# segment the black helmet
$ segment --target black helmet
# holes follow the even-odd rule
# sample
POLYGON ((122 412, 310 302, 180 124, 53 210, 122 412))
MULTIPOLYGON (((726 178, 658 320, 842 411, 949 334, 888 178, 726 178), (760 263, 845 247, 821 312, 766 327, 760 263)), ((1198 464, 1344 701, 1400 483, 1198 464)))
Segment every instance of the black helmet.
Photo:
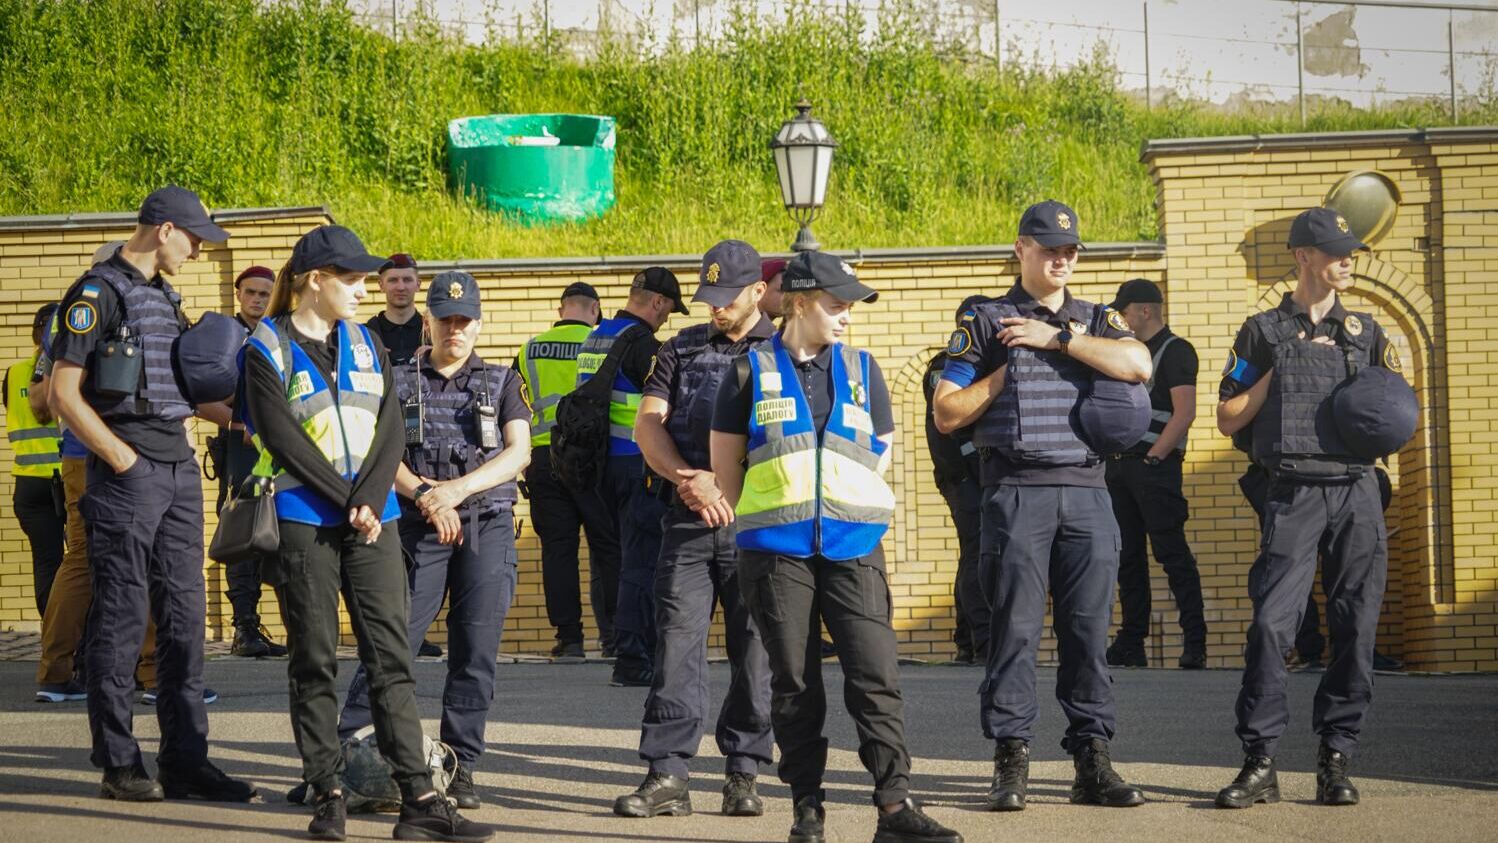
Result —
POLYGON ((1151 405, 1148 391, 1143 384, 1125 382, 1095 374, 1090 390, 1078 405, 1078 420, 1087 443, 1098 455, 1107 456, 1123 452, 1139 442, 1148 431, 1151 418, 1151 405))
POLYGON ((216 312, 207 312, 191 327, 184 331, 174 344, 174 363, 181 391, 190 403, 197 405, 225 400, 232 396, 238 384, 237 355, 247 336, 246 328, 235 319, 216 312))
POLYGON ((1379 367, 1366 367, 1342 383, 1332 395, 1332 411, 1338 431, 1349 450, 1358 457, 1373 460, 1392 454, 1413 437, 1418 422, 1419 408, 1414 391, 1400 374, 1390 369, 1379 367))

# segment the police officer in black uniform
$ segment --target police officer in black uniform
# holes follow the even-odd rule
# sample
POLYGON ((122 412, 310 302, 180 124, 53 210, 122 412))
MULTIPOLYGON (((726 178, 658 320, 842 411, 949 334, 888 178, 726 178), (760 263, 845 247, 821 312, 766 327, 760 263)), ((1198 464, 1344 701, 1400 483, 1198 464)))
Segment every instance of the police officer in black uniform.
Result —
POLYGON ((104 769, 101 796, 130 801, 159 801, 164 797, 246 801, 256 793, 250 784, 229 778, 208 760, 202 672, 206 612, 203 570, 203 499, 199 470, 182 421, 194 411, 180 389, 173 368, 173 344, 186 328, 179 297, 163 276, 174 276, 185 262, 197 257, 202 241, 226 241, 229 233, 213 223, 195 193, 172 185, 151 193, 142 204, 134 234, 115 254, 85 272, 62 299, 62 327, 53 343, 52 397, 60 416, 88 450, 87 490, 79 504, 87 523, 93 594, 86 634, 88 702, 94 764, 104 769), (132 730, 134 675, 148 614, 155 619, 157 631, 157 717, 160 724, 159 783, 149 778, 132 730))
POLYGON ((614 801, 615 814, 633 817, 691 813, 687 763, 696 753, 709 713, 706 643, 715 603, 722 605, 731 679, 717 722, 716 741, 726 761, 722 813, 731 816, 759 816, 764 808, 755 786, 759 765, 772 762, 768 657, 739 590, 732 512, 711 471, 709 435, 718 388, 745 350, 775 333, 773 323, 758 310, 765 290, 758 253, 746 242, 727 239, 704 255, 695 300, 711 307, 711 321, 685 329, 661 347, 647 380, 634 434, 649 468, 674 484, 662 526, 663 539, 655 579, 656 630, 655 672, 642 723, 640 753, 651 769, 639 789, 614 801))
MULTIPOLYGON (((513 507, 518 494, 515 479, 529 462, 530 410, 522 396, 519 375, 506 366, 487 363, 474 351, 482 320, 479 284, 468 272, 448 271, 433 277, 427 292, 427 320, 433 347, 395 370, 395 395, 402 406, 406 429, 406 455, 394 482, 401 499, 400 537, 408 559, 411 596, 408 635, 414 652, 447 598, 449 645, 440 738, 454 749, 460 763, 446 793, 460 808, 473 809, 481 805, 471 774, 484 749, 484 727, 494 692, 496 661, 503 625, 515 592, 517 567, 513 507)), ((371 722, 367 677, 361 665, 354 675, 339 723, 340 738, 346 739, 371 722)))
MULTIPOLYGON (((926 403, 926 437, 936 483, 948 507, 959 540, 959 561, 953 589, 956 624, 954 635, 957 663, 967 664, 986 660, 990 612, 981 587, 978 568, 981 521, 982 488, 979 481, 979 462, 970 427, 944 434, 935 426, 933 398, 949 357, 939 352, 929 362, 923 381, 923 390, 926 403)), ((975 307, 990 300, 989 296, 975 295, 967 298, 958 306, 956 318, 959 328, 970 318, 975 307)))
MULTIPOLYGON (((1141 383, 1149 377, 1149 354, 1117 312, 1073 297, 1067 287, 1080 249, 1077 214, 1060 202, 1046 201, 1030 207, 1021 218, 1016 250, 1022 276, 1004 296, 978 307, 973 318, 954 332, 935 402, 935 421, 943 432, 974 424, 984 486, 981 567, 993 614, 988 658, 980 695, 984 735, 996 742, 994 782, 986 803, 990 810, 1023 810, 1028 780, 1029 743, 1037 709, 1035 661, 1049 589, 1053 599, 1060 665, 1056 694, 1070 723, 1061 746, 1074 756, 1073 803, 1126 807, 1143 804, 1143 795, 1113 771, 1107 746, 1115 732, 1115 708, 1105 654, 1118 555, 1118 529, 1111 512, 1097 440, 1107 430, 1079 429, 1086 402, 1123 383, 1141 383)), ((1139 410, 1147 421, 1147 400, 1139 394, 1139 410)), ((1113 413, 1102 413, 1107 424, 1119 424, 1113 413)))
POLYGON ((1122 542, 1118 573, 1119 595, 1122 612, 1120 628, 1106 655, 1110 666, 1147 667, 1144 639, 1148 632, 1152 598, 1146 541, 1164 570, 1179 611, 1179 622, 1184 638, 1178 666, 1197 670, 1206 667, 1206 628, 1199 572, 1184 533, 1189 509, 1183 493, 1182 471, 1188 431, 1195 417, 1198 358, 1192 343, 1171 331, 1164 321, 1162 293, 1153 282, 1139 277, 1123 283, 1110 307, 1119 312, 1151 354, 1152 374, 1148 384, 1152 413, 1149 430, 1140 442, 1107 461, 1106 478, 1122 542))
POLYGON ((1236 706, 1237 732, 1247 759, 1237 779, 1217 795, 1218 807, 1239 808, 1280 799, 1273 757, 1289 719, 1284 656, 1299 625, 1315 575, 1318 547, 1322 555, 1333 656, 1316 692, 1312 727, 1322 739, 1318 755, 1317 800, 1325 805, 1354 805, 1360 796, 1345 773, 1372 695, 1373 646, 1387 575, 1387 538, 1372 461, 1345 432, 1346 417, 1369 413, 1413 417, 1413 394, 1403 401, 1334 407, 1343 382, 1370 368, 1398 369, 1398 358, 1386 335, 1369 314, 1347 311, 1338 295, 1353 285, 1354 252, 1367 249, 1334 209, 1314 208, 1295 217, 1288 241, 1297 268, 1297 286, 1276 308, 1249 318, 1237 335, 1221 380, 1218 425, 1224 436, 1250 431, 1252 457, 1270 476, 1259 555, 1248 575, 1254 618, 1248 634, 1242 685, 1236 706))

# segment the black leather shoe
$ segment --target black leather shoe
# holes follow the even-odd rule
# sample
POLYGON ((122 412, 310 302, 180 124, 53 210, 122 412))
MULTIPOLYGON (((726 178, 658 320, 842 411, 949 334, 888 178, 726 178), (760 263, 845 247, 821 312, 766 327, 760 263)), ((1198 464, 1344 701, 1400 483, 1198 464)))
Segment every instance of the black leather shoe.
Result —
POLYGON ((755 776, 747 773, 733 772, 727 774, 723 790, 723 801, 721 813, 727 816, 761 816, 764 810, 762 800, 757 792, 755 776))
POLYGON ((442 648, 424 638, 419 647, 418 654, 419 657, 430 657, 435 658, 440 657, 444 654, 442 648))
POLYGON ((625 666, 616 663, 611 675, 610 684, 615 687, 651 687, 654 677, 653 670, 647 666, 625 666))
POLYGON ((1194 670, 1205 669, 1207 660, 1205 645, 1187 645, 1178 660, 1178 665, 1181 669, 1194 670))
POLYGON ((810 794, 797 800, 794 807, 794 815, 795 819, 788 836, 788 843, 824 843, 825 810, 820 797, 810 794))
POLYGON ((468 810, 478 809, 482 804, 473 781, 471 771, 460 763, 447 787, 446 795, 453 800, 458 808, 468 810))
POLYGON ((1358 790, 1347 777, 1346 772, 1349 761, 1346 755, 1323 744, 1318 751, 1317 792, 1317 801, 1324 805, 1334 806, 1357 805, 1360 798, 1358 790))
POLYGON ((394 828, 393 838, 399 840, 450 841, 457 843, 483 843, 493 837, 493 830, 488 826, 470 821, 462 817, 448 800, 436 794, 421 802, 404 802, 401 808, 399 820, 394 828))
POLYGON ((894 813, 886 813, 880 810, 874 843, 963 843, 962 835, 945 827, 922 812, 913 800, 907 798, 902 809, 894 813))
POLYGON ((193 798, 216 802, 247 802, 256 795, 256 788, 248 782, 231 778, 210 762, 205 760, 200 764, 185 768, 161 767, 158 778, 167 799, 186 799, 193 798))
POLYGON ((662 815, 687 816, 692 814, 687 778, 651 772, 634 792, 617 798, 614 803, 613 812, 620 817, 646 818, 662 815))
POLYGON ((1085 742, 1074 754, 1075 780, 1072 788, 1070 801, 1075 804, 1091 804, 1109 807, 1131 807, 1142 805, 1145 800, 1141 790, 1128 784, 1113 770, 1106 741, 1095 738, 1085 742))
POLYGON ((286 792, 285 798, 288 803, 305 805, 309 803, 309 785, 305 782, 301 782, 286 792))
POLYGON ((1116 639, 1105 651, 1106 662, 1109 666, 1118 667, 1148 667, 1148 660, 1142 642, 1136 643, 1116 639))
POLYGON ((329 794, 320 795, 316 801, 314 817, 308 825, 308 834, 311 839, 318 840, 341 841, 346 840, 346 820, 347 814, 346 803, 341 791, 335 791, 329 794))
POLYGON ((991 787, 985 799, 985 808, 990 811, 1017 811, 1025 809, 1028 781, 1030 748, 1024 740, 1011 738, 997 741, 994 759, 994 772, 991 787))
POLYGON ((1244 766, 1233 782, 1218 793, 1215 803, 1219 808, 1248 808, 1259 802, 1276 803, 1280 801, 1280 793, 1272 758, 1262 755, 1250 755, 1245 758, 1244 766))
POLYGON ((107 799, 134 802, 159 802, 165 798, 162 786, 149 777, 142 765, 136 764, 106 768, 101 785, 100 796, 107 799))

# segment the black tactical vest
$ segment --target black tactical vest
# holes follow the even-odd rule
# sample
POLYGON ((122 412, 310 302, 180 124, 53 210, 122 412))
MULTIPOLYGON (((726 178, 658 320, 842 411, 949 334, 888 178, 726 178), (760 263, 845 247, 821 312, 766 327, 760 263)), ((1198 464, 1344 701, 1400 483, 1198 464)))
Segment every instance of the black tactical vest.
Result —
MULTIPOLYGON (((485 363, 475 355, 468 360, 469 375, 465 390, 436 392, 426 389, 425 379, 419 371, 420 357, 393 369, 395 394, 403 407, 414 402, 419 395, 423 412, 423 441, 421 445, 408 445, 405 461, 414 473, 440 481, 457 478, 477 469, 504 448, 503 420, 496 418, 498 448, 482 449, 477 408, 482 404, 498 409, 508 378, 516 376, 508 367, 485 363)), ((517 484, 511 481, 470 497, 459 508, 465 514, 488 514, 511 509, 518 496, 517 484)))
POLYGON ((1369 362, 1371 344, 1380 329, 1369 314, 1349 312, 1332 346, 1299 337, 1304 326, 1292 315, 1276 309, 1253 316, 1273 350, 1273 373, 1266 401, 1252 422, 1252 455, 1255 461, 1269 468, 1310 477, 1347 476, 1349 466, 1372 464, 1352 453, 1339 435, 1333 414, 1332 392, 1345 380, 1369 362), (1348 329, 1356 323, 1357 331, 1348 329))
POLYGON ((709 434, 718 390, 724 376, 733 369, 737 354, 729 354, 709 342, 713 329, 710 322, 685 328, 673 344, 677 351, 677 386, 671 400, 671 412, 666 426, 683 460, 695 469, 710 470, 709 434))
POLYGON ((135 283, 122 272, 104 261, 93 266, 85 276, 103 280, 116 292, 122 308, 122 324, 128 328, 140 346, 143 360, 141 382, 135 394, 117 398, 107 398, 94 393, 89 394, 89 403, 103 419, 121 416, 149 416, 172 420, 184 419, 192 414, 192 408, 180 389, 173 366, 173 345, 186 326, 180 311, 180 297, 164 279, 159 285, 135 283))
MULTIPOLYGON (((1017 346, 1008 348, 1008 367, 1001 392, 977 421, 974 442, 979 448, 993 448, 1011 462, 1037 466, 1081 466, 1096 463, 1099 458, 1085 442, 1077 415, 1077 408, 1090 389, 1094 370, 1058 351, 1041 351, 1017 346)), ((1001 298, 979 307, 995 311, 994 325, 1002 318, 1021 316, 1008 298, 1001 298)), ((1095 334, 1102 308, 1095 305, 1089 325, 1089 334, 1095 334)))

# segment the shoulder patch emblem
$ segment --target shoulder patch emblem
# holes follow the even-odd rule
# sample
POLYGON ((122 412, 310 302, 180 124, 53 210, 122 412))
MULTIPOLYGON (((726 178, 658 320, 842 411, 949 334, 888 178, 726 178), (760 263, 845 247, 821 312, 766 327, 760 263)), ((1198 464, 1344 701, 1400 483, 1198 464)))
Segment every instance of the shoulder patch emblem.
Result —
POLYGON ((66 323, 69 330, 76 334, 85 334, 91 331, 97 324, 97 313, 93 305, 87 302, 79 301, 72 305, 69 309, 66 316, 66 323))
POLYGON ((1363 334, 1363 325, 1360 319, 1354 315, 1348 315, 1344 322, 1344 326, 1348 334, 1355 337, 1363 334))
POLYGON ((1129 326, 1120 312, 1110 307, 1105 309, 1107 321, 1109 325, 1116 330, 1130 332, 1129 326))
POLYGON ((1388 369, 1398 373, 1402 373, 1402 360, 1395 345, 1386 341, 1385 351, 1383 357, 1384 366, 1388 369))
POLYGON ((946 352, 949 357, 958 357, 966 353, 972 347, 972 337, 968 327, 964 326, 956 329, 950 337, 946 352))
POLYGON ((1238 361, 1238 357, 1235 351, 1230 349, 1225 366, 1222 371, 1223 377, 1231 376, 1237 365, 1238 361))

